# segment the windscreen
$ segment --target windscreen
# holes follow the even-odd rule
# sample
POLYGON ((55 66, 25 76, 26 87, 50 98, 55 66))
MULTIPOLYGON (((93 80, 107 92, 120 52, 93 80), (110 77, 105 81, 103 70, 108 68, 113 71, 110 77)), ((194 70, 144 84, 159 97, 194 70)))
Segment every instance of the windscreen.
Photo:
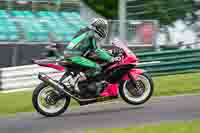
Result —
POLYGON ((115 38, 114 40, 113 38, 112 45, 120 48, 123 49, 126 54, 134 54, 132 52, 128 47, 127 43, 124 42, 117 38, 115 38))

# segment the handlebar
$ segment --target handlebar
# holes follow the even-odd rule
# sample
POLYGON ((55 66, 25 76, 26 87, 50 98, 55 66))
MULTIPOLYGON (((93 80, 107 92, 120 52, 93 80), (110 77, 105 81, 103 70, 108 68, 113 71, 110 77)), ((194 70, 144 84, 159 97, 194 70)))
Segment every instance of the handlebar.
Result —
POLYGON ((112 50, 112 55, 115 57, 121 56, 125 53, 124 52, 121 48, 117 47, 114 47, 112 50))

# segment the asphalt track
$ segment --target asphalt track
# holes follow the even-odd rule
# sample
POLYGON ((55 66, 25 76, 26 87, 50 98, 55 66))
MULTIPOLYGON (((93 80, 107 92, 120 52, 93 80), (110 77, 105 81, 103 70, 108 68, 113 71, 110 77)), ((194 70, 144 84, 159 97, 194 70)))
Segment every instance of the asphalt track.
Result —
POLYGON ((13 117, 7 118, 0 118, 0 133, 69 133, 82 133, 85 129, 92 128, 102 128, 125 127, 147 123, 155 123, 163 121, 184 120, 200 119, 200 95, 192 96, 183 96, 165 97, 161 97, 153 98, 147 103, 141 106, 132 106, 118 101, 107 104, 103 104, 84 106, 80 108, 74 108, 70 110, 61 116, 52 118, 46 118, 36 113, 25 113, 19 114, 14 119, 13 117))

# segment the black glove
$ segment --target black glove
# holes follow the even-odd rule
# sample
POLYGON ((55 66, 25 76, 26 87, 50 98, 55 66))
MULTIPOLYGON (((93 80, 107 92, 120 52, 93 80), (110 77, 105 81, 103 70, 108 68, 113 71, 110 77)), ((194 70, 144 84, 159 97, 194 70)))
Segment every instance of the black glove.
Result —
POLYGON ((119 48, 113 48, 112 53, 112 55, 116 57, 122 55, 123 51, 119 48))

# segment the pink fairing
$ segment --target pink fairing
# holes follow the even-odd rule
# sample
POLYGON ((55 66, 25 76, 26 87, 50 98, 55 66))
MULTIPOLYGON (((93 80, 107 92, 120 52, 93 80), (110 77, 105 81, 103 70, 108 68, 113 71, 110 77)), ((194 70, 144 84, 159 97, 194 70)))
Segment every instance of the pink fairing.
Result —
MULTIPOLYGON (((104 89, 103 93, 100 94, 100 96, 105 97, 113 96, 117 96, 118 94, 118 84, 109 84, 105 90, 104 89)), ((129 71, 134 78, 135 79, 137 80, 138 76, 139 75, 145 72, 141 69, 132 69, 129 71)), ((123 80, 129 80, 130 79, 128 75, 129 74, 125 74, 122 79, 123 80)))
MULTIPOLYGON (((132 52, 127 46, 126 44, 125 46, 123 42, 119 40, 115 40, 112 44, 123 49, 125 53, 125 56, 120 62, 113 65, 108 68, 109 69, 116 68, 114 67, 121 66, 130 64, 134 64, 133 65, 137 63, 138 63, 138 59, 134 53, 132 53, 132 52)), ((99 95, 105 97, 112 96, 117 96, 118 94, 118 84, 109 84, 106 89, 105 89, 103 93, 102 93, 99 95)), ((134 69, 134 68, 129 71, 134 78, 135 79, 137 80, 138 76, 139 75, 143 73, 144 71, 140 69, 134 69)), ((126 74, 122 77, 122 80, 128 80, 130 79, 128 75, 128 73, 126 74)))
POLYGON ((120 62, 113 65, 108 68, 109 69, 116 68, 114 67, 130 64, 134 64, 138 63, 139 60, 138 59, 134 53, 127 47, 127 44, 117 39, 115 40, 114 40, 112 44, 114 44, 112 45, 120 48, 123 49, 124 53, 125 51, 125 56, 123 58, 120 62))
POLYGON ((137 57, 134 55, 130 56, 128 56, 123 59, 123 60, 118 63, 113 65, 108 68, 109 69, 115 68, 115 67, 129 64, 136 64, 138 61, 137 57))
POLYGON ((37 64, 44 67, 49 67, 57 70, 63 72, 65 71, 65 68, 61 66, 51 63, 46 63, 48 64, 43 63, 45 64, 41 63, 42 64, 37 64))
POLYGON ((105 97, 113 96, 117 96, 118 94, 118 84, 109 84, 103 92, 103 93, 100 94, 100 96, 105 97))
MULTIPOLYGON (((145 72, 141 69, 132 69, 129 71, 134 78, 136 81, 137 79, 139 74, 140 75, 144 73, 145 72)), ((123 80, 129 80, 130 79, 128 75, 129 74, 125 74, 122 79, 123 80)))

